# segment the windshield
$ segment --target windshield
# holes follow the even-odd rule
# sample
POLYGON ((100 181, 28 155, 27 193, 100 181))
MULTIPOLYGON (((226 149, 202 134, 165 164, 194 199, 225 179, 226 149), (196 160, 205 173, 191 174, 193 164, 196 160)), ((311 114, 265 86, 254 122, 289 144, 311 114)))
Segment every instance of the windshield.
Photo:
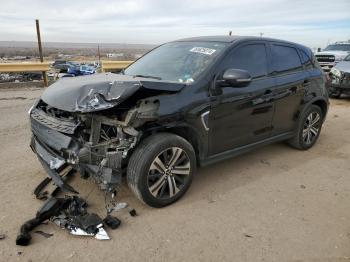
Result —
POLYGON ((324 51, 350 51, 350 44, 332 44, 334 45, 330 45, 325 48, 324 51))
POLYGON ((161 80, 184 83, 191 83, 197 80, 200 75, 213 61, 222 51, 227 45, 227 43, 215 42, 171 42, 163 45, 151 51, 124 70, 124 74, 128 75, 153 78, 161 80))

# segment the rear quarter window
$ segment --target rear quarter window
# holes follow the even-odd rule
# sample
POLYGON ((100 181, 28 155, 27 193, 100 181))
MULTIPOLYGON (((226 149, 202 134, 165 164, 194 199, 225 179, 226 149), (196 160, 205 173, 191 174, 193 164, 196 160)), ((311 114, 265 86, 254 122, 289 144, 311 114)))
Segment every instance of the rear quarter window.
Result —
POLYGON ((313 60, 312 56, 312 53, 310 52, 305 52, 304 50, 300 49, 299 48, 300 58, 303 65, 306 69, 310 69, 313 67, 312 58, 313 60))
POLYGON ((272 57, 275 71, 279 73, 283 73, 292 72, 301 69, 302 67, 301 61, 297 51, 296 48, 290 46, 273 44, 272 47, 272 57))

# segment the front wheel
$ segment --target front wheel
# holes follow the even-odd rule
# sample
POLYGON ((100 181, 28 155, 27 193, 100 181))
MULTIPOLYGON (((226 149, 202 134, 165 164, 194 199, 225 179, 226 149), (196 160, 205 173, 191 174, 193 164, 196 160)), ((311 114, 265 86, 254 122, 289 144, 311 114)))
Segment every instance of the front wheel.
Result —
POLYGON ((315 105, 311 105, 301 116, 295 136, 287 142, 292 146, 298 149, 306 150, 312 147, 316 142, 320 134, 323 122, 323 113, 320 107, 315 105))
POLYGON ((146 138, 136 149, 130 159, 128 164, 127 175, 127 182, 129 187, 140 200, 149 205, 155 207, 163 207, 173 203, 182 197, 188 189, 192 181, 196 168, 196 157, 192 145, 182 137, 168 133, 159 133, 146 138))

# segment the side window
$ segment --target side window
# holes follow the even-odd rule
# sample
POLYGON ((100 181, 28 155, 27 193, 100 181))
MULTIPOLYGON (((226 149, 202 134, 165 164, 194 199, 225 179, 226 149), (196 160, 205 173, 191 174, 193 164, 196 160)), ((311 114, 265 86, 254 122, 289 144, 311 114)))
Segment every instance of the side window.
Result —
POLYGON ((307 54, 307 53, 300 49, 299 48, 301 59, 302 64, 307 68, 305 69, 311 69, 312 67, 312 65, 311 56, 307 54))
POLYGON ((247 70, 253 78, 259 77, 267 75, 267 57, 266 53, 265 44, 252 44, 241 47, 237 47, 239 48, 234 50, 230 55, 228 63, 226 63, 226 67, 229 68, 247 70))
POLYGON ((294 71, 300 69, 301 69, 301 62, 298 54, 296 49, 292 47, 281 45, 277 45, 273 44, 272 47, 272 53, 275 71, 280 72, 287 72, 294 71))

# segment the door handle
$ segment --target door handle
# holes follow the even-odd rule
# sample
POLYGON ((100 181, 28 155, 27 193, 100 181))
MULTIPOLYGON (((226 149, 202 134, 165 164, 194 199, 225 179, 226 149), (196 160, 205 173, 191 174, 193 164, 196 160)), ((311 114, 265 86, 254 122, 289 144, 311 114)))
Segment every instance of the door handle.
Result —
POLYGON ((272 90, 269 89, 265 91, 264 94, 257 98, 252 100, 253 105, 256 105, 268 102, 273 98, 272 90))
POLYGON ((280 93, 276 94, 272 97, 273 99, 274 100, 275 100, 288 96, 294 92, 291 90, 287 90, 287 91, 280 93))

